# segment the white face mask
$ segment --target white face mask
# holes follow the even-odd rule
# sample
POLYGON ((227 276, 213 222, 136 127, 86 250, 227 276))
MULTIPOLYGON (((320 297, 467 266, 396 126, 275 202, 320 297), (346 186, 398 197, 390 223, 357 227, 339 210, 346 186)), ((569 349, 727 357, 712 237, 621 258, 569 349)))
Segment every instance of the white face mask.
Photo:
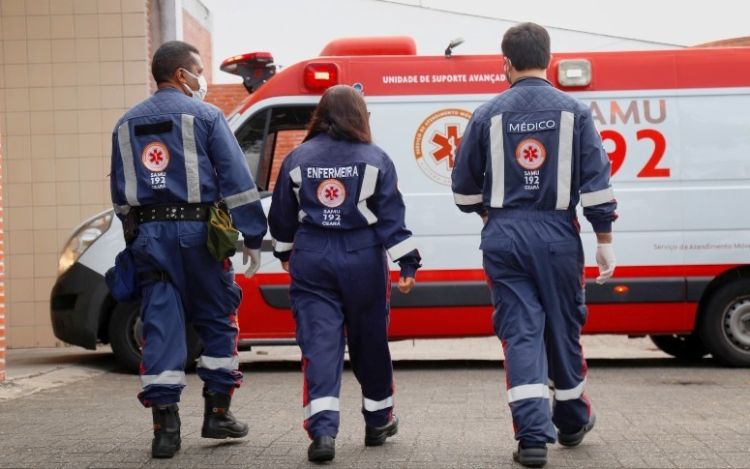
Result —
POLYGON ((199 90, 193 90, 187 83, 183 83, 183 85, 191 94, 192 98, 202 101, 204 100, 208 90, 207 87, 207 81, 203 75, 197 75, 197 76, 186 70, 185 71, 190 75, 197 78, 199 85, 199 90))

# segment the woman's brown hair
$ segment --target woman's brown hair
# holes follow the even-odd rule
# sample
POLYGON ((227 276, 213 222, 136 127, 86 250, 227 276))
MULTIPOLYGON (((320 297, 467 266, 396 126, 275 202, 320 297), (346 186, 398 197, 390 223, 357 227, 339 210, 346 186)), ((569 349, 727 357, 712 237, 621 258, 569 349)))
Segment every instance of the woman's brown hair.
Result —
POLYGON ((334 139, 365 143, 371 143, 372 141, 369 123, 369 114, 364 100, 360 93, 349 85, 337 85, 328 89, 323 95, 311 118, 305 142, 319 134, 326 134, 334 139))

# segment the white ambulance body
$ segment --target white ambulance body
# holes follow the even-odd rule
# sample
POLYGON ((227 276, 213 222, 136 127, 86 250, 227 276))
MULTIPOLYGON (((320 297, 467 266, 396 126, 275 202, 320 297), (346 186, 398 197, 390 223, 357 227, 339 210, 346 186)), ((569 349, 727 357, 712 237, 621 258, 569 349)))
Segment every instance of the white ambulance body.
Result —
MULTIPOLYGON (((710 353, 726 364, 750 366, 750 82, 750 48, 657 51, 555 54, 549 69, 549 81, 589 104, 610 158, 619 217, 613 228, 618 265, 613 281, 603 286, 593 284, 595 239, 587 222, 580 216, 586 253, 587 302, 590 310, 585 332, 651 335, 658 347, 681 358, 698 358, 710 353)), ((328 44, 319 57, 288 67, 275 75, 269 53, 255 53, 226 59, 222 69, 244 76, 250 97, 229 119, 261 190, 271 191, 283 157, 303 139, 308 118, 326 87, 345 83, 361 89, 367 102, 374 141, 394 159, 407 208, 407 224, 416 236, 423 259, 416 290, 407 297, 394 290, 391 332, 392 339, 492 335, 490 302, 479 251, 480 218, 461 213, 454 204, 449 182, 453 156, 473 110, 508 87, 499 56, 417 56, 412 39, 400 37, 340 40, 328 44)), ((241 338, 250 341, 294 339, 294 325, 289 311, 288 276, 271 255, 268 242, 262 269, 253 279, 236 278, 246 293, 240 309, 241 338)), ((90 347, 98 341, 112 341, 116 352, 121 328, 132 331, 137 309, 79 300, 96 311, 84 313, 80 307, 55 308, 55 295, 84 295, 92 287, 81 288, 64 272, 53 293, 53 323, 60 339, 90 347), (65 330, 66 320, 68 329, 87 323, 86 342, 65 330)), ((73 264, 101 276, 122 244, 116 218, 73 264)), ((124 341, 134 342, 132 332, 124 341)), ((88 284, 96 275, 87 273, 88 284)))

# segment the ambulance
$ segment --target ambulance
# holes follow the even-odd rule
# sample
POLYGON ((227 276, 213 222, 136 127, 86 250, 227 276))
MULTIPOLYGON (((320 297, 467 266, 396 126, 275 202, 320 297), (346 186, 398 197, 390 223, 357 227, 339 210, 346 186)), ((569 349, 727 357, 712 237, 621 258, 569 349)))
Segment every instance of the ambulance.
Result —
MULTIPOLYGON (((595 239, 586 221, 580 216, 586 257, 586 295, 589 314, 584 333, 650 336, 659 348, 680 359, 698 359, 709 354, 727 366, 750 366, 750 48, 663 50, 659 51, 554 53, 547 79, 588 104, 611 161, 619 218, 613 228, 618 265, 613 279, 605 285, 595 285, 595 239)), ((325 46, 320 56, 277 70, 270 53, 256 52, 229 58, 221 64, 224 71, 241 76, 250 95, 228 118, 262 194, 266 211, 283 157, 302 141, 310 117, 324 90, 335 84, 349 84, 362 92, 367 102, 374 140, 395 162, 407 209, 407 224, 414 232, 423 260, 415 290, 406 296, 393 289, 390 334, 392 340, 484 336, 492 335, 491 304, 479 249, 480 218, 461 213, 455 206, 449 183, 455 153, 472 112, 482 103, 508 88, 500 55, 459 55, 450 45, 443 56, 417 56, 415 42, 407 37, 337 39, 325 46)), ((60 257, 59 276, 51 295, 51 318, 58 339, 91 349, 99 343, 110 343, 117 358, 128 368, 136 371, 140 357, 138 303, 116 304, 108 293, 102 277, 124 245, 119 220, 109 210, 86 221, 76 229, 60 257)), ((241 345, 294 343, 294 326, 288 293, 290 279, 273 257, 268 238, 260 271, 249 280, 239 273, 235 279, 245 292, 239 313, 241 345)), ((200 342, 189 333, 191 359, 200 352, 200 342)), ((242 263, 240 254, 231 259, 236 267, 242 263)), ((397 281, 396 265, 392 265, 392 280, 397 281)))

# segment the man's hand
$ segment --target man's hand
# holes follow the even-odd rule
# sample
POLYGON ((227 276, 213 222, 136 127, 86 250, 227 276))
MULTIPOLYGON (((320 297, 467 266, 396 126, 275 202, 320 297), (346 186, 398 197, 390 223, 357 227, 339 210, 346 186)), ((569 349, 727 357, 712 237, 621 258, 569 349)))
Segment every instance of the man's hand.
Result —
POLYGON ((260 249, 251 249, 243 245, 242 252, 243 250, 243 265, 248 264, 248 259, 250 260, 250 264, 248 268, 244 274, 246 278, 250 278, 259 270, 261 258, 261 253, 260 249))
POLYGON ((283 270, 287 272, 289 272, 289 261, 281 261, 281 265, 283 270))
POLYGON ((415 285, 416 281, 414 277, 400 277, 398 286, 400 293, 408 294, 412 290, 415 285))
POLYGON ((488 212, 483 212, 485 213, 480 214, 481 220, 482 218, 483 225, 486 225, 488 221, 488 212))
POLYGON ((603 284, 612 277, 616 266, 616 261, 613 246, 611 243, 600 243, 597 245, 596 260, 599 270, 599 275, 596 279, 596 284, 603 284))

